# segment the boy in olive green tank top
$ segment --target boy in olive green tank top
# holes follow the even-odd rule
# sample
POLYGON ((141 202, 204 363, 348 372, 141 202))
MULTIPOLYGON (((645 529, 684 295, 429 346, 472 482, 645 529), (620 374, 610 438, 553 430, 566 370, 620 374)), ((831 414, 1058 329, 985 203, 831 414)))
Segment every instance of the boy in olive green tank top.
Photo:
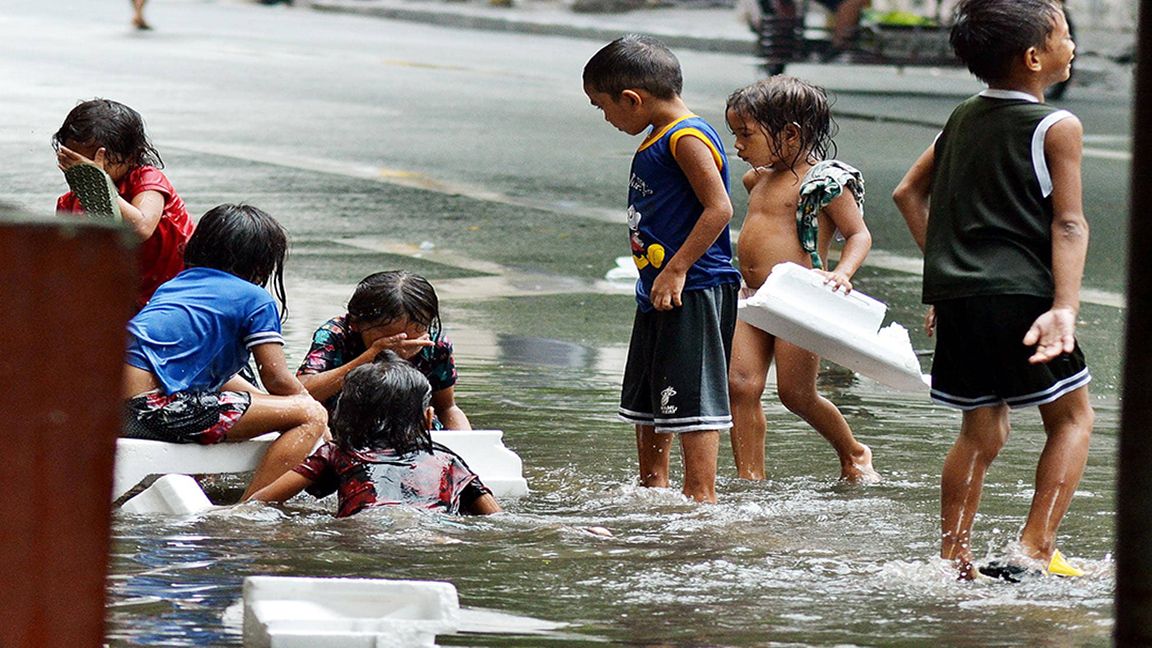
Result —
POLYGON ((945 459, 941 483, 942 558, 953 561, 961 579, 970 580, 981 574, 1013 580, 1032 570, 1065 576, 1081 575, 1056 549, 1056 533, 1085 467, 1093 419, 1087 388, 1090 376, 1075 338, 1081 280, 1087 251, 1088 227, 1082 211, 1080 167, 1083 127, 1074 115, 1043 105, 1044 89, 1068 78, 1075 48, 1060 4, 1054 0, 965 0, 958 7, 950 41, 959 58, 990 88, 956 108, 937 140, 914 164, 892 196, 925 255, 924 300, 930 306, 925 329, 938 337, 932 371, 932 398, 963 411, 959 436, 945 459), (988 467, 1008 438, 1010 409, 1034 405, 1040 408, 1047 440, 1037 466, 1035 492, 1015 556, 976 568, 970 534, 988 467))

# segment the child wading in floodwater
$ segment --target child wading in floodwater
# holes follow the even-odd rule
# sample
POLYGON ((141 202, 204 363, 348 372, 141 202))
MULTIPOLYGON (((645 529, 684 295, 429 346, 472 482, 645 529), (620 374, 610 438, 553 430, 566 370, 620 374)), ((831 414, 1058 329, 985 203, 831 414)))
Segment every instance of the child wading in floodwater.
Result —
POLYGON ((346 375, 331 423, 334 440, 323 445, 301 464, 252 496, 256 501, 283 502, 305 489, 319 499, 335 492, 338 496, 338 517, 348 517, 368 508, 388 505, 409 505, 451 513, 483 515, 500 512, 501 508, 489 490, 458 456, 447 448, 433 442, 429 433, 433 418, 432 391, 427 379, 416 369, 389 350, 384 350, 370 363, 357 367, 346 375))
POLYGON ((678 436, 684 460, 684 494, 698 501, 714 502, 719 432, 731 426, 726 377, 736 310, 739 274, 732 265, 728 224, 733 213, 728 193, 728 165, 721 138, 707 122, 690 111, 681 98, 682 76, 678 60, 662 43, 644 36, 625 36, 605 46, 590 59, 583 72, 584 92, 612 126, 632 136, 648 131, 633 159, 629 187, 628 223, 632 253, 640 274, 636 287, 637 307, 622 389, 619 417, 636 426, 641 485, 653 487, 668 486, 669 452, 674 436, 678 436))
POLYGON ((1089 372, 1075 336, 1080 286, 1088 247, 1088 225, 1083 213, 1081 190, 1082 125, 1073 114, 1043 104, 1045 89, 1068 79, 1075 48, 1061 4, 1051 0, 968 0, 959 4, 950 39, 958 58, 989 88, 958 105, 934 143, 918 158, 893 196, 924 256, 923 302, 930 305, 927 328, 937 338, 932 370, 932 399, 962 411, 959 434, 944 462, 941 484, 941 557, 953 562, 961 579, 974 579, 978 572, 1011 580, 1032 569, 1065 576, 1081 575, 1056 549, 1056 534, 1085 468, 1094 416, 1088 394, 1089 372), (1021 554, 977 568, 971 536, 987 470, 1010 436, 1009 409, 1038 406, 1047 438, 1037 465, 1031 506, 1019 540, 1021 554))
MULTIPOLYGON (((739 156, 753 167, 742 178, 749 193, 748 211, 738 242, 738 258, 746 296, 755 293, 776 263, 791 262, 820 270, 833 290, 851 291, 851 279, 869 252, 872 238, 863 220, 863 180, 857 170, 841 162, 825 158, 833 147, 833 126, 825 91, 793 77, 774 76, 732 93, 727 103, 727 118, 739 156), (845 239, 838 263, 829 270, 828 253, 834 233, 838 231, 845 239)), ((806 421, 832 445, 839 458, 841 479, 856 481, 875 481, 870 448, 858 442, 838 408, 815 390, 820 363, 817 355, 776 337, 741 320, 736 326, 729 377, 733 420, 731 436, 738 475, 748 479, 764 479, 766 421, 761 401, 770 364, 775 360, 777 368, 777 391, 783 405, 806 421)))

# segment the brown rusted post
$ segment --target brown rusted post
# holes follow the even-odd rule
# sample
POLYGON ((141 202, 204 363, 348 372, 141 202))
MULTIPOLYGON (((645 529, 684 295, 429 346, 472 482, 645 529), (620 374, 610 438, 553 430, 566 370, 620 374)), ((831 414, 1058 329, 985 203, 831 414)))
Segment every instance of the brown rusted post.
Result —
POLYGON ((1136 79, 1133 102, 1133 158, 1131 163, 1128 266, 1128 303, 1116 501, 1117 505, 1116 574, 1114 643, 1118 646, 1152 646, 1152 275, 1147 268, 1147 257, 1152 248, 1152 224, 1148 217, 1152 203, 1152 103, 1152 9, 1147 2, 1141 2, 1139 19, 1136 79))
POLYGON ((136 279, 135 254, 124 230, 85 223, 4 221, 10 214, 0 214, 0 427, 3 431, 4 457, 0 469, 0 647, 15 648, 101 646, 104 641, 104 608, 109 545, 112 471, 120 418, 120 385, 126 322, 132 308, 136 279))

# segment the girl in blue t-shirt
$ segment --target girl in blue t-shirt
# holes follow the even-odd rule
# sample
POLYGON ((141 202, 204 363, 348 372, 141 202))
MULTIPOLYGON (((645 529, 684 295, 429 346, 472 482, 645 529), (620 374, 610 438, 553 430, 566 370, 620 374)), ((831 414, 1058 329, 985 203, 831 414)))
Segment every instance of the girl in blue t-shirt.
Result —
POLYGON ((126 399, 125 436, 170 442, 208 444, 249 439, 270 432, 281 432, 257 469, 245 495, 250 495, 299 463, 326 432, 327 412, 312 398, 288 368, 283 351, 280 310, 266 287, 271 282, 277 299, 287 309, 282 272, 288 245, 286 233, 275 219, 253 206, 224 204, 204 214, 185 250, 186 269, 159 288, 148 303, 130 322, 123 395, 126 399), (236 374, 247 365, 253 355, 267 394, 236 374))

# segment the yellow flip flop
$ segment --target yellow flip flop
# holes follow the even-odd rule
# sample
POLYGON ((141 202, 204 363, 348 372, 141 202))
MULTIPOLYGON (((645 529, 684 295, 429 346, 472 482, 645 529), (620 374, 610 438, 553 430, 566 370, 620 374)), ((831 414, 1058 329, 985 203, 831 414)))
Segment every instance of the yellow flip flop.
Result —
POLYGON ((1085 575, 1083 571, 1069 564, 1059 550, 1055 550, 1046 569, 1047 573, 1057 576, 1066 577, 1077 577, 1085 575))

